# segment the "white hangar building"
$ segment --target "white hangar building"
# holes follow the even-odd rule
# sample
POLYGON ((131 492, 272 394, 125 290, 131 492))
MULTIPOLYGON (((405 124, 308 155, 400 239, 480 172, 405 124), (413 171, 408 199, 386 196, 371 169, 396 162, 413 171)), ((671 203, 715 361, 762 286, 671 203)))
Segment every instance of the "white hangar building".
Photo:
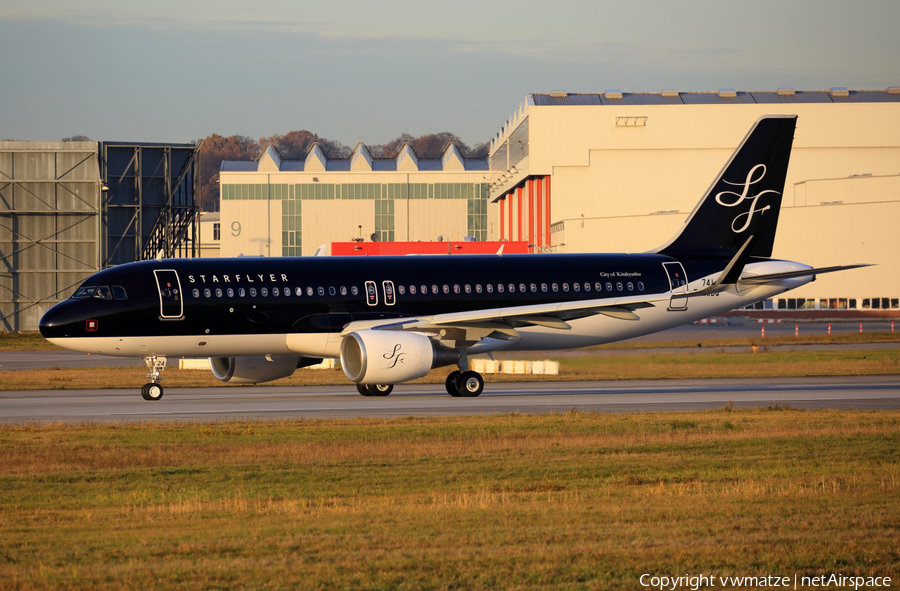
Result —
POLYGON ((820 276, 817 280, 765 306, 780 308, 818 308, 899 309, 900 299, 900 86, 880 91, 849 91, 845 88, 806 92, 787 89, 769 92, 680 93, 676 91, 641 94, 617 92, 574 94, 563 92, 529 95, 492 140, 489 157, 491 206, 488 213, 490 239, 528 240, 537 252, 641 252, 660 246, 675 234, 757 118, 769 114, 796 114, 798 121, 773 256, 819 266, 874 262, 874 267, 820 276))
POLYGON ((304 160, 283 160, 271 144, 256 162, 223 161, 220 172, 221 200, 220 204, 221 256, 284 256, 313 255, 319 246, 361 237, 368 241, 373 235, 382 242, 445 241, 463 241, 467 236, 479 241, 488 240, 488 165, 486 160, 464 159, 454 144, 447 145, 440 159, 420 159, 407 143, 394 159, 374 159, 364 144, 358 144, 349 159, 329 159, 317 144, 312 147, 304 160))

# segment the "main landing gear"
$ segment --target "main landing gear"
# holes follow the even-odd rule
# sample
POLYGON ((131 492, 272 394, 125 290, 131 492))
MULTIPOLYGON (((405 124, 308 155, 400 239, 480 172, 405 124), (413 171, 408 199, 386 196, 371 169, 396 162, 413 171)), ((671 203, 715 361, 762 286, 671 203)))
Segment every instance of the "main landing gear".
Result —
POLYGON ((476 397, 480 395, 484 388, 484 381, 481 375, 475 371, 467 370, 463 371, 455 370, 448 375, 445 384, 446 390, 451 396, 458 397, 476 397))
POLYGON ((391 392, 393 388, 393 384, 379 384, 369 385, 356 383, 356 387, 359 393, 364 396, 388 396, 391 392))
POLYGON ((142 397, 146 400, 151 401, 156 401, 161 399, 164 393, 164 389, 159 383, 162 378, 161 373, 165 368, 167 360, 165 357, 149 356, 144 358, 144 360, 149 370, 147 377, 151 381, 143 386, 141 390, 142 397))

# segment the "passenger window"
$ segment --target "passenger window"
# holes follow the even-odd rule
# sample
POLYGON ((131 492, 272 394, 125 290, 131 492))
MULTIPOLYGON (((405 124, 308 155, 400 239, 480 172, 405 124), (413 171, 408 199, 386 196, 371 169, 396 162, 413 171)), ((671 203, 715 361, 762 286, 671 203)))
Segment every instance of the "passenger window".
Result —
POLYGON ((245 295, 246 293, 244 288, 239 288, 238 293, 240 297, 245 297, 245 295))
POLYGON ((453 289, 454 293, 459 294, 460 292, 460 287, 458 284, 454 284, 453 287, 453 289))
POLYGON ((469 284, 465 284, 464 289, 465 293, 470 294, 472 290, 470 285, 469 284))
POLYGON ((88 298, 92 296, 96 290, 96 286, 91 286, 87 287, 79 287, 76 291, 71 298, 76 299, 88 298))
POLYGON ((374 281, 366 281, 365 285, 367 301, 367 305, 374 306, 378 304, 376 287, 374 281))
POLYGON ((510 293, 515 293, 515 285, 513 284, 509 284, 508 287, 510 293))
POLYGON ((428 291, 427 286, 425 285, 421 285, 420 288, 420 293, 423 295, 427 295, 428 291))
POLYGON ((273 287, 272 290, 272 295, 276 297, 280 295, 280 291, 278 287, 273 287))
POLYGON ((111 290, 108 286, 99 286, 93 296, 94 298, 106 300, 112 300, 113 298, 111 290))
POLYGON ((568 292, 569 290, 569 284, 566 282, 565 281, 562 285, 563 292, 568 292))
POLYGON ((491 284, 487 284, 486 287, 487 293, 493 293, 493 285, 491 284))
POLYGON ((383 281, 383 286, 385 301, 385 305, 394 305, 395 301, 394 285, 392 281, 383 281))
POLYGON ((520 293, 525 293, 526 291, 526 287, 524 283, 520 283, 519 285, 519 289, 520 293))
POLYGON ((577 283, 573 283, 573 288, 575 292, 579 292, 580 290, 580 284, 576 282, 577 283))
POLYGON ((358 288, 355 286, 351 286, 351 294, 354 296, 358 295, 358 288))
POLYGON ((634 291, 634 286, 632 282, 628 282, 627 285, 627 289, 629 292, 634 291))
POLYGON ((600 292, 602 291, 602 284, 599 282, 595 282, 594 286, 595 290, 595 291, 600 292))
POLYGON ((312 287, 310 286, 311 287, 307 287, 306 292, 307 292, 307 296, 312 296, 314 295, 314 291, 312 287))
POLYGON ((553 292, 558 292, 558 284, 553 282, 551 287, 553 292))
POLYGON ((497 289, 498 293, 504 293, 504 286, 502 283, 498 283, 497 289))
POLYGON ((257 296, 257 292, 256 288, 250 288, 249 293, 250 297, 255 297, 257 296))
POLYGON ((613 287, 611 282, 607 282, 606 285, 606 290, 610 292, 613 291, 613 287))
MULTIPOLYGON (((205 288, 204 291, 204 297, 209 298, 211 297, 211 291, 209 288, 205 288)), ((254 291, 256 290, 252 290, 250 291, 254 291)))
POLYGON ((112 288, 113 294, 116 300, 128 300, 126 290, 122 286, 114 285, 112 288))
POLYGON ((587 293, 588 292, 591 290, 591 286, 589 282, 585 282, 584 285, 584 289, 587 293))
POLYGON ((532 283, 530 285, 530 291, 534 293, 535 292, 537 291, 537 287, 536 284, 532 283))
POLYGON ((437 285, 436 284, 432 284, 431 289, 432 293, 436 295, 436 293, 437 295, 439 290, 437 285))
POLYGON ((261 295, 261 296, 266 297, 268 296, 268 289, 264 287, 260 289, 261 295))
POLYGON ((449 287, 447 284, 443 284, 443 292, 444 294, 448 294, 449 292, 449 287))
POLYGON ((195 288, 192 290, 192 294, 194 298, 199 298, 200 293, 199 290, 200 289, 195 288))
POLYGON ((303 291, 301 287, 296 287, 295 290, 295 295, 299 297, 302 297, 303 293, 303 291))
POLYGON ((542 283, 541 286, 541 290, 542 292, 546 292, 548 291, 548 287, 546 283, 542 283))
MULTIPOLYGON (((417 293, 416 286, 414 285, 410 285, 409 290, 409 291, 411 295, 415 295, 417 293)), ((402 290, 401 293, 402 295, 402 290)))
POLYGON ((228 287, 227 292, 228 297, 234 297, 234 292, 233 288, 229 288, 228 287))
POLYGON ((617 282, 616 285, 617 291, 623 291, 623 285, 621 282, 617 282))
POLYGON ((317 288, 317 292, 319 296, 324 296, 325 294, 325 292, 324 287, 320 286, 317 288))
POLYGON ((329 286, 328 291, 330 296, 335 296, 336 294, 336 290, 333 286, 329 286))
POLYGON ((216 296, 217 298, 221 298, 223 296, 223 292, 221 288, 216 288, 216 296))
POLYGON ((638 290, 640 291, 644 291, 644 286, 643 282, 638 282, 638 290))
POLYGON ((476 293, 482 293, 482 288, 481 284, 476 284, 475 289, 476 293))

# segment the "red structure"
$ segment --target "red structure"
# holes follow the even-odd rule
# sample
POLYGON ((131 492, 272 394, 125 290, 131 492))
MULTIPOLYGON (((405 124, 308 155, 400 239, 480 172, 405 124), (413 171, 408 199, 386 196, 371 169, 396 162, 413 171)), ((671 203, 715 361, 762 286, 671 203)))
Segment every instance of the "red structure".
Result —
POLYGON ((496 254, 503 246, 503 254, 528 254, 528 241, 464 241, 462 242, 331 242, 331 256, 376 256, 420 254, 496 254))
POLYGON ((498 198, 500 210, 499 222, 501 238, 506 237, 511 240, 515 238, 528 240, 528 244, 532 244, 535 251, 540 251, 550 246, 551 242, 551 187, 550 176, 531 176, 521 182, 498 198), (524 200, 527 191, 527 204, 524 200))

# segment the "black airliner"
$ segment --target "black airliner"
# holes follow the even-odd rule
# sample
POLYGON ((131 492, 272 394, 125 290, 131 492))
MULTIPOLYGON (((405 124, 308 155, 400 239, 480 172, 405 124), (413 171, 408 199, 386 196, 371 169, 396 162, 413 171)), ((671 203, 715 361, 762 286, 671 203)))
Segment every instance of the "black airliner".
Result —
POLYGON ((236 384, 265 382, 289 376, 298 368, 340 356, 342 370, 364 396, 387 396, 395 384, 422 377, 435 367, 458 365, 445 382, 450 396, 479 396, 485 384, 481 375, 469 369, 469 356, 496 351, 553 350, 590 346, 656 332, 767 299, 814 280, 818 274, 861 266, 817 268, 771 257, 797 116, 766 116, 758 119, 676 236, 661 248, 642 254, 562 254, 441 256, 173 259, 130 263, 102 271, 88 278, 69 299, 53 307, 41 318, 40 331, 47 340, 66 348, 93 353, 144 358, 151 372, 141 394, 149 401, 162 398, 161 373, 168 357, 208 357, 215 377, 236 384))

